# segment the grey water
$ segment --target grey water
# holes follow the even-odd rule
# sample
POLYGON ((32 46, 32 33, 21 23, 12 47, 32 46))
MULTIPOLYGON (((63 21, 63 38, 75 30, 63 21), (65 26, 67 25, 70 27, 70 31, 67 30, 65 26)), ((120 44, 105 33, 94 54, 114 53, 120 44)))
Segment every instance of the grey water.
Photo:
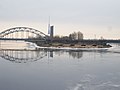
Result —
MULTIPOLYGON (((87 51, 82 50, 78 51, 64 50, 48 50, 30 51, 4 50, 0 50, 0 90, 120 90, 120 45, 118 44, 111 44, 114 46, 106 51, 99 50, 87 51)), ((14 41, 14 47, 11 42, 7 43, 3 43, 1 44, 1 48, 17 48, 26 48, 31 47, 28 43, 22 42, 17 42, 16 46, 14 41)))

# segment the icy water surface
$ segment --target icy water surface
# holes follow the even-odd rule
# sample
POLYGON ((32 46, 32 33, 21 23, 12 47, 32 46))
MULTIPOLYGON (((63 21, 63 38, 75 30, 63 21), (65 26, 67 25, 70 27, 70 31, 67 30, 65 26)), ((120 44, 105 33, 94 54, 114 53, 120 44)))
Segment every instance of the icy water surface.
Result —
POLYGON ((32 51, 17 51, 1 50, 0 53, 0 90, 120 90, 120 49, 119 45, 114 45, 114 48, 110 48, 109 50, 105 51, 99 50, 101 51, 85 51, 87 50, 76 51, 66 50, 68 51, 62 50, 58 50, 52 51, 53 50, 46 51, 48 50, 32 51))

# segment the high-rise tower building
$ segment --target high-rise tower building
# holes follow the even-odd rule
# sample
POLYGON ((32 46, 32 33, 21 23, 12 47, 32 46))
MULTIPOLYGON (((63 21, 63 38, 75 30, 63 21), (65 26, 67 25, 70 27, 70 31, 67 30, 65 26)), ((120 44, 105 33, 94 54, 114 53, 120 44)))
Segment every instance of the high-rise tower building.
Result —
POLYGON ((50 23, 50 16, 49 18, 48 29, 48 33, 51 38, 53 38, 54 34, 54 26, 51 26, 50 23))
POLYGON ((50 26, 50 37, 53 38, 54 34, 54 26, 50 26))

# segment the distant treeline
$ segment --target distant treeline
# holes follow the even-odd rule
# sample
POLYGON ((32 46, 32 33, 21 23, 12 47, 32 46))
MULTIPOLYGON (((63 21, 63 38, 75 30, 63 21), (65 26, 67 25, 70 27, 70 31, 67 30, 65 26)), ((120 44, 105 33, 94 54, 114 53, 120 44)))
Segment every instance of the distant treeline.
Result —
POLYGON ((55 42, 59 43, 63 43, 67 44, 72 43, 76 44, 76 43, 89 44, 99 44, 112 43, 120 43, 120 40, 101 40, 89 39, 77 40, 63 39, 50 39, 52 40, 47 40, 48 44, 50 42, 56 43, 55 42))

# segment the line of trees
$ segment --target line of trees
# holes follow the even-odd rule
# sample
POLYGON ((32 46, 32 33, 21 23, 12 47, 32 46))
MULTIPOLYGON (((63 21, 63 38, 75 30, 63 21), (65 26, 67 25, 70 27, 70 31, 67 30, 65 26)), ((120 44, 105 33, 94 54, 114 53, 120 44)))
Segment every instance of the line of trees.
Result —
POLYGON ((83 38, 83 32, 82 34, 79 30, 79 32, 74 32, 70 34, 68 35, 70 36, 61 36, 61 37, 58 35, 54 36, 53 39, 56 40, 83 40, 84 36, 83 38))

